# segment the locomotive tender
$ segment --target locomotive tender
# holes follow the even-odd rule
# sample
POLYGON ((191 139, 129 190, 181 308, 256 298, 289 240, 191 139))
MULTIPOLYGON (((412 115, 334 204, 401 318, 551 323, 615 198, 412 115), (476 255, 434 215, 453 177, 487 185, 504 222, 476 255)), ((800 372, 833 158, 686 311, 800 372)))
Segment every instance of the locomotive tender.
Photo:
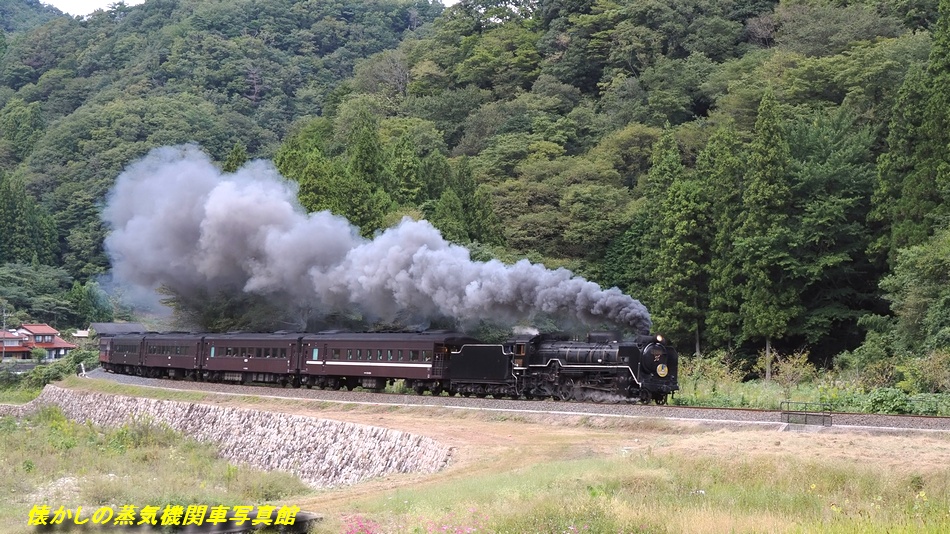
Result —
POLYGON ((457 332, 431 331, 412 333, 363 333, 330 331, 312 334, 294 333, 179 334, 175 333, 126 334, 100 339, 100 363, 106 371, 155 378, 187 379, 199 381, 273 384, 337 389, 361 387, 378 392, 399 379, 418 394, 426 393, 484 397, 539 398, 602 402, 632 401, 664 403, 677 390, 678 354, 658 336, 639 336, 624 341, 611 334, 592 334, 583 342, 549 334, 516 336, 502 344, 485 344, 457 332))

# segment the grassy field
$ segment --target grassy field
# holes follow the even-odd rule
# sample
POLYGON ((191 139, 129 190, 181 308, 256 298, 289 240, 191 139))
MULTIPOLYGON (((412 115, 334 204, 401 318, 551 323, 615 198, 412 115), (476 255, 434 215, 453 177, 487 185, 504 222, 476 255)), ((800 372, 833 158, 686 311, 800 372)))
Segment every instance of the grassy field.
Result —
POLYGON ((368 533, 459 533, 480 532, 503 533, 663 533, 780 532, 941 533, 950 531, 947 473, 882 472, 878 466, 844 465, 815 459, 694 456, 653 450, 619 457, 547 462, 451 484, 433 483, 425 487, 401 489, 351 504, 355 513, 324 526, 325 532, 368 533))
POLYGON ((53 511, 62 506, 74 509, 79 506, 90 512, 103 505, 163 506, 167 504, 256 505, 306 494, 312 491, 294 476, 277 472, 267 473, 233 465, 219 458, 212 446, 198 443, 173 432, 152 426, 136 425, 106 430, 71 422, 56 408, 45 408, 35 415, 18 421, 10 417, 0 418, 0 490, 6 498, 0 505, 0 524, 3 532, 33 532, 27 525, 30 509, 35 505, 49 505, 53 511))
MULTIPOLYGON (((0 525, 25 525, 29 508, 44 499, 52 505, 155 503, 260 504, 277 501, 327 516, 314 532, 355 534, 410 533, 791 533, 940 533, 950 531, 950 434, 902 435, 783 433, 752 429, 727 429, 655 420, 546 419, 542 416, 504 416, 437 409, 391 408, 159 390, 70 377, 59 385, 190 402, 217 402, 383 426, 434 437, 455 448, 449 468, 435 475, 396 475, 351 487, 313 492, 291 476, 243 469, 217 458, 212 449, 163 430, 140 426, 107 431, 65 421, 58 410, 47 410, 18 424, 10 418, 0 419, 0 491, 17 497, 0 505, 0 525)), ((694 396, 723 394, 698 381, 694 396)))
POLYGON ((0 388, 0 403, 5 404, 24 404, 29 402, 41 394, 42 389, 38 388, 20 387, 7 387, 5 388, 0 388))

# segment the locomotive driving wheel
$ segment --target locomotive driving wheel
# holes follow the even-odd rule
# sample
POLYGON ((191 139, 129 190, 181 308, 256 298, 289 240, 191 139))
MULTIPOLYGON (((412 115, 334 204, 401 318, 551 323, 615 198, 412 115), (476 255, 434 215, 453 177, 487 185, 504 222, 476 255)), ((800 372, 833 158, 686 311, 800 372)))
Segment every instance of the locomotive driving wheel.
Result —
POLYGON ((566 401, 574 399, 575 385, 573 378, 564 378, 557 388, 557 400, 566 401))

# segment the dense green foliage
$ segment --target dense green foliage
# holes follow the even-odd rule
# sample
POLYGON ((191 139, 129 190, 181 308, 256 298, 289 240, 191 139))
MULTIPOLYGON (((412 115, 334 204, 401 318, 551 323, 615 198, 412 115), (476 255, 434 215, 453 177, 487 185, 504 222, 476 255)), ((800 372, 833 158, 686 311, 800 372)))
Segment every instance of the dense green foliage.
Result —
MULTIPOLYGON (((367 236, 406 217, 428 217, 451 240, 471 246, 476 257, 527 258, 567 268, 605 285, 617 285, 649 306, 657 326, 687 352, 726 349, 751 362, 765 347, 787 353, 808 345, 813 362, 827 365, 842 351, 841 366, 858 368, 884 361, 907 367, 950 343, 946 259, 950 118, 950 1, 906 1, 624 0, 465 0, 447 8, 420 0, 371 2, 150 0, 137 7, 118 5, 80 20, 61 17, 3 37, 0 60, 0 185, 27 199, 0 207, 3 220, 21 221, 0 242, 0 261, 56 265, 81 285, 107 269, 98 206, 121 168, 156 145, 196 141, 230 173, 252 157, 272 157, 283 174, 299 183, 299 201, 309 210, 327 209, 347 217, 367 236), (43 235, 33 257, 22 245, 23 235, 43 235)), ((214 314, 203 308, 182 316, 214 314)), ((204 316, 206 324, 231 324, 204 316)))
POLYGON ((29 32, 6 36, 6 50, 0 61, 0 170, 10 171, 38 196, 54 218, 58 229, 58 262, 82 279, 102 273, 109 267, 100 245, 106 230, 99 221, 98 208, 110 185, 125 165, 155 146, 195 141, 222 161, 238 142, 252 155, 270 155, 294 118, 319 113, 336 85, 351 72, 356 59, 396 45, 405 33, 436 16, 441 6, 401 1, 343 4, 329 2, 273 1, 213 2, 154 0, 133 8, 120 3, 82 19, 57 18, 29 32))
POLYGON ((0 0, 0 53, 2 53, 4 40, 1 35, 27 31, 64 14, 52 6, 43 4, 40 0, 0 0))
POLYGON ((0 266, 0 304, 7 310, 7 326, 16 326, 21 323, 38 321, 54 325, 76 325, 85 327, 91 322, 108 322, 114 318, 113 305, 96 281, 88 280, 82 284, 74 280, 63 268, 34 263, 7 263, 0 266))

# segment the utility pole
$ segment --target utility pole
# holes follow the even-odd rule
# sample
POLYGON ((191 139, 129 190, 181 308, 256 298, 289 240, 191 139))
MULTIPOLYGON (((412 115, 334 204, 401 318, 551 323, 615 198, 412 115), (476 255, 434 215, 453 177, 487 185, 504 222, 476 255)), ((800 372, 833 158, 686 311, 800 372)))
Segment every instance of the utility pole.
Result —
POLYGON ((2 308, 2 328, 3 336, 0 340, 0 345, 2 345, 2 356, 0 356, 0 362, 3 362, 5 359, 5 351, 7 330, 6 327, 6 310, 5 305, 2 308))

